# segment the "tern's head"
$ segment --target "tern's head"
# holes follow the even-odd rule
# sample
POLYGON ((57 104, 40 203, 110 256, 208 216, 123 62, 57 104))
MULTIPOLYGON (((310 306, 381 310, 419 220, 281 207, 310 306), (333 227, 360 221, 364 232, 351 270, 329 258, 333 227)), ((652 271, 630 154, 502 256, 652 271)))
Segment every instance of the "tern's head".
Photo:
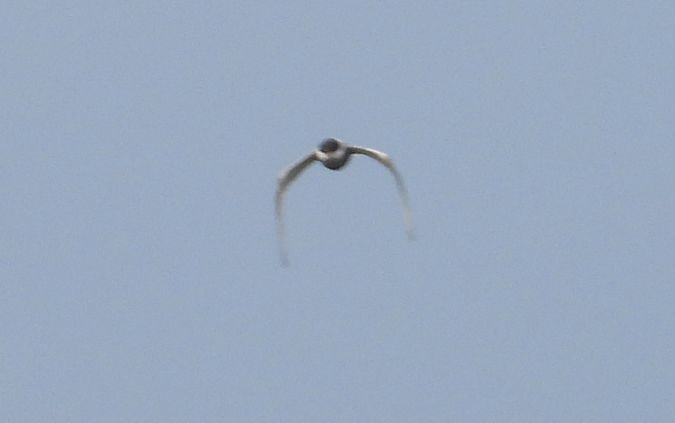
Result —
POLYGON ((340 142, 333 138, 328 138, 324 140, 323 140, 321 144, 319 146, 319 150, 325 153, 330 153, 334 152, 338 150, 340 146, 340 142))

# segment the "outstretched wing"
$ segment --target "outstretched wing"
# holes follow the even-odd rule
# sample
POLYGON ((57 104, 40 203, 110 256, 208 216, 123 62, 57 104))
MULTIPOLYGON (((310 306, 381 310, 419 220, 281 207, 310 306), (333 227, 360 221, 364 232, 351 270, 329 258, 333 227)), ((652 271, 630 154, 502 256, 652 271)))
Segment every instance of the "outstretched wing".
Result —
POLYGON ((281 172, 278 178, 278 184, 275 197, 275 203, 277 227, 277 231, 280 247, 281 261, 284 266, 288 265, 287 250, 285 236, 285 231, 283 215, 283 198, 285 193, 289 186, 299 175, 303 171, 311 164, 318 159, 316 151, 310 154, 281 172))
POLYGON ((409 203, 408 194, 401 176, 388 155, 380 151, 368 148, 356 146, 350 146, 348 149, 349 152, 355 154, 362 154, 370 157, 376 160, 388 168, 395 178, 398 190, 402 201, 403 207, 404 221, 407 235, 409 240, 413 240, 415 237, 413 228, 412 215, 409 203))

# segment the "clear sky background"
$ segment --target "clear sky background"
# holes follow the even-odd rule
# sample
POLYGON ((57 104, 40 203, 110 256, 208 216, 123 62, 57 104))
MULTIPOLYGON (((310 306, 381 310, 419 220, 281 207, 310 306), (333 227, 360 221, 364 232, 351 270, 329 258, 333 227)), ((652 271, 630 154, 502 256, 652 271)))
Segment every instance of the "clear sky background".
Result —
POLYGON ((374 1, 308 2, 10 1, 2 4, 0 23, 0 422, 449 422, 453 421, 666 422, 675 416, 675 6, 674 2, 390 2, 374 1), (399 167, 410 191, 418 239, 407 243, 393 178, 367 157, 357 157, 340 173, 313 166, 293 185, 286 199, 291 267, 280 267, 274 221, 273 198, 278 171, 309 152, 327 135, 387 151, 399 167))

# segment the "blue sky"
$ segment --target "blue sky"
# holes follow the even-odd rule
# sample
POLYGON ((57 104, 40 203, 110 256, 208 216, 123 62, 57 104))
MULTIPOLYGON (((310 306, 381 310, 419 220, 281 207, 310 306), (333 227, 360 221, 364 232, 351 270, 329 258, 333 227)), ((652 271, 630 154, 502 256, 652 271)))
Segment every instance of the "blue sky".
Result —
POLYGON ((7 3, 0 14, 0 195, 0 420, 19 422, 231 422, 668 421, 675 413, 675 140, 675 29, 675 6, 667 2, 428 2, 403 4, 382 2, 32 2, 7 3), (410 192, 418 240, 406 243, 395 184, 384 168, 361 156, 338 174, 315 165, 293 185, 286 199, 290 268, 280 267, 274 223, 273 198, 278 171, 308 153, 327 135, 387 151, 399 167, 410 192))

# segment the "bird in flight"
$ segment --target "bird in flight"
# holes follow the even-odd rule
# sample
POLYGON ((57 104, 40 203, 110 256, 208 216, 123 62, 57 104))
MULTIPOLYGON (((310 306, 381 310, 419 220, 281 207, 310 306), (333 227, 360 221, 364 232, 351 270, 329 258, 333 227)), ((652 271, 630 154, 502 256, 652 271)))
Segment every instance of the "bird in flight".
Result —
POLYGON ((281 261, 284 266, 288 265, 288 261, 283 214, 283 198, 290 184, 306 169, 315 161, 319 161, 327 168, 333 170, 339 170, 347 164, 353 154, 361 154, 373 158, 386 167, 394 176, 402 202, 405 228, 408 239, 413 240, 414 236, 411 211, 409 205, 408 195, 402 178, 387 154, 374 149, 349 145, 335 138, 327 138, 311 153, 282 171, 278 178, 278 184, 275 199, 277 230, 280 245, 281 261))

